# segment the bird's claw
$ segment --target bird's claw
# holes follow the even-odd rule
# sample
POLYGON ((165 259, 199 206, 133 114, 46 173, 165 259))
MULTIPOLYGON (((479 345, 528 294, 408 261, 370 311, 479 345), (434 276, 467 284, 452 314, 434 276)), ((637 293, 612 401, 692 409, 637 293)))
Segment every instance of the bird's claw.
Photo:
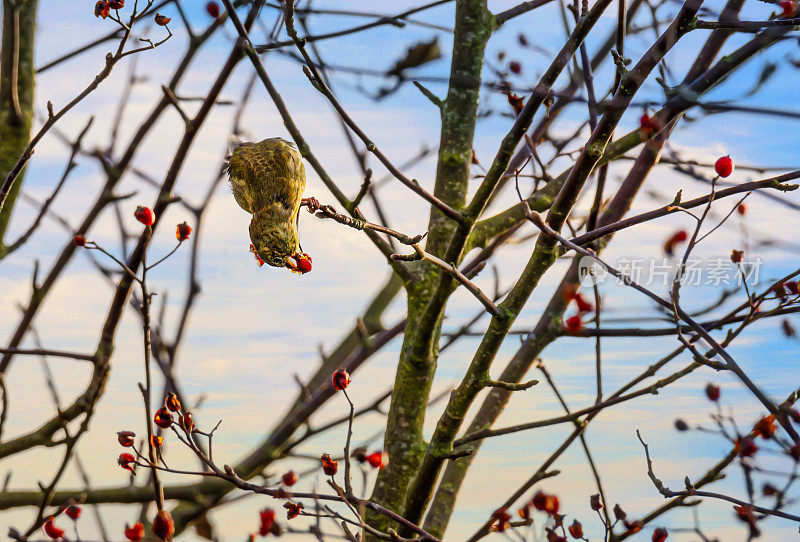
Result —
POLYGON ((313 214, 320 209, 321 205, 318 200, 314 197, 305 198, 301 199, 300 207, 304 206, 308 207, 308 212, 313 214))

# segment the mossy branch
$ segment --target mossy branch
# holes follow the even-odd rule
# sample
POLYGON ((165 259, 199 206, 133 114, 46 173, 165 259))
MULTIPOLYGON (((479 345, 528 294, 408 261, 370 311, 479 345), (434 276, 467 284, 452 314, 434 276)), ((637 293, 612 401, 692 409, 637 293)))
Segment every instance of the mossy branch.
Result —
MULTIPOLYGON (((35 81, 34 58, 34 48, 38 0, 29 0, 22 2, 3 1, 2 45, 0 47, 0 142, 0 179, 5 179, 14 168, 17 161, 24 152, 29 140, 32 124, 35 81)), ((22 171, 9 186, 5 204, 0 201, 0 254, 3 254, 3 241, 10 219, 14 204, 22 183, 22 171)))

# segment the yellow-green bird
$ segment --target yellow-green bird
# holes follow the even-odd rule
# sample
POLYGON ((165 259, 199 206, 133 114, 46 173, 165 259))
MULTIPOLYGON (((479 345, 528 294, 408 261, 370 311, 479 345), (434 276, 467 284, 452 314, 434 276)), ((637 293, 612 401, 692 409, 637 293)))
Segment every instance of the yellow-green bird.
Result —
POLYGON ((252 216, 249 228, 251 248, 260 264, 265 263, 274 267, 285 267, 302 274, 311 270, 311 259, 300 247, 297 225, 299 208, 308 201, 301 198, 306 182, 305 171, 301 156, 291 143, 279 138, 271 138, 255 143, 243 143, 234 148, 227 160, 227 169, 233 193, 238 205, 252 216))

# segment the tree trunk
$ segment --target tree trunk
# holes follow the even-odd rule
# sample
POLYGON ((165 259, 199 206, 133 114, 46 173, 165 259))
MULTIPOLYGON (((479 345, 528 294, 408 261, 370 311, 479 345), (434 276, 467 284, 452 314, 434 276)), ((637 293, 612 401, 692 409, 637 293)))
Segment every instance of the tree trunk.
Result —
MULTIPOLYGON (((374 501, 392 510, 402 510, 409 482, 414 475, 427 446, 422 437, 422 432, 429 394, 436 367, 440 329, 446 298, 438 299, 433 295, 441 274, 436 268, 422 264, 415 280, 408 284, 408 318, 388 417, 385 444, 390 463, 379 474, 372 497, 374 501)), ((485 47, 494 27, 494 17, 487 9, 485 0, 459 0, 456 5, 455 30, 448 95, 441 105, 442 123, 434 195, 458 211, 465 206, 471 163, 482 67, 485 47)), ((443 258, 458 225, 434 208, 430 217, 426 251, 443 258)), ((383 531, 392 526, 384 516, 368 513, 368 522, 383 531)))
MULTIPOLYGON (((0 180, 6 177, 24 151, 29 141, 32 123, 34 91, 34 44, 37 6, 38 0, 3 0, 2 47, 0 53, 0 180)), ((16 198, 20 190, 24 174, 24 170, 15 181, 0 212, 0 258, 5 250, 3 241, 16 198)))

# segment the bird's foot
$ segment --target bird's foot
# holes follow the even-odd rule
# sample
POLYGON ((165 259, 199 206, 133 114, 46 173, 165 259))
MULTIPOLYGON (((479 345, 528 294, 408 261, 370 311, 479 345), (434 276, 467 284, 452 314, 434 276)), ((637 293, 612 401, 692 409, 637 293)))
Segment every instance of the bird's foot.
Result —
POLYGON ((308 207, 308 212, 313 214, 315 212, 320 209, 321 205, 317 199, 313 197, 308 197, 310 198, 305 198, 301 199, 300 207, 304 206, 308 207))

